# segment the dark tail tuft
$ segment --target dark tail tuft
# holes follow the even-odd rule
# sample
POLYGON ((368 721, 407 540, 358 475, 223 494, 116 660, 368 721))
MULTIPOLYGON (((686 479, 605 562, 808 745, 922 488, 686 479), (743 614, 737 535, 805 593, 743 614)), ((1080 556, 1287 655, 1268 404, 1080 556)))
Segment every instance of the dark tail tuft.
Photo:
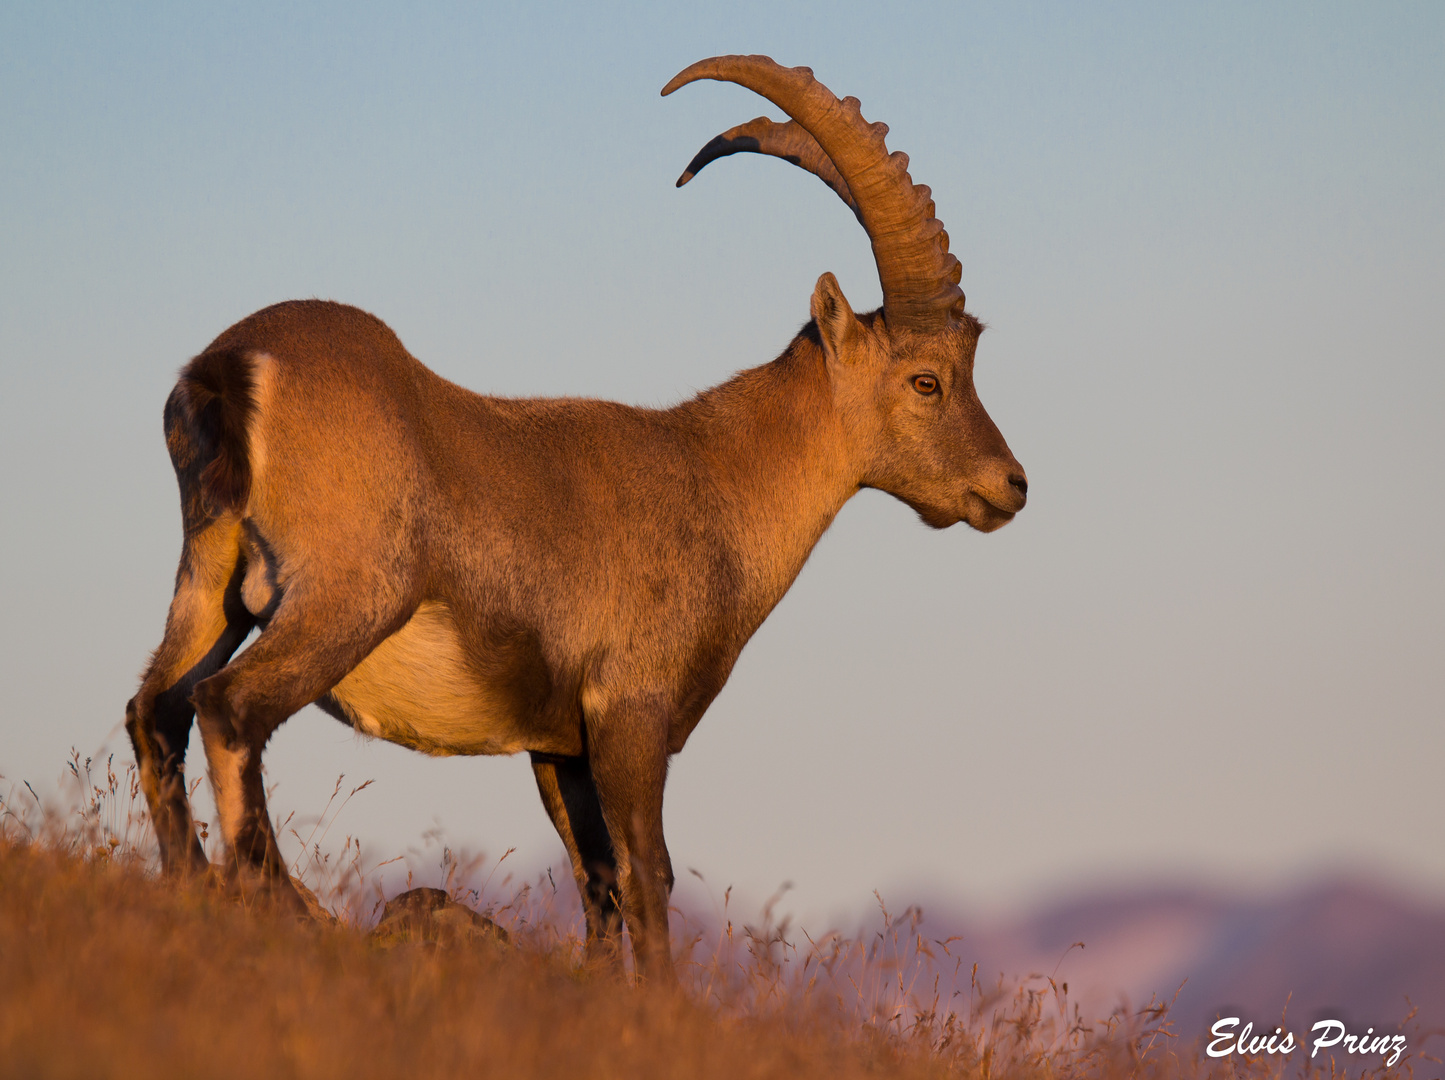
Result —
POLYGON ((184 513, 188 519, 198 516, 210 517, 244 508, 249 495, 252 477, 248 453, 248 431, 256 410, 252 363, 243 352, 224 349, 202 353, 185 366, 165 408, 165 427, 168 446, 181 488, 184 513))

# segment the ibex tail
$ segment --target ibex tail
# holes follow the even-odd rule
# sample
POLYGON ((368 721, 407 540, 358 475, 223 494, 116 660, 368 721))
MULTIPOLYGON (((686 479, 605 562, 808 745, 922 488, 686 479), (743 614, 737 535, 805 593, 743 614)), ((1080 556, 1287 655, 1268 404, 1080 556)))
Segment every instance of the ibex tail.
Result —
POLYGON ((253 480, 248 450, 249 428, 256 411, 253 366, 250 358, 235 349, 203 352, 183 368, 178 383, 165 404, 164 421, 168 448, 179 481, 187 532, 220 515, 244 510, 253 480))

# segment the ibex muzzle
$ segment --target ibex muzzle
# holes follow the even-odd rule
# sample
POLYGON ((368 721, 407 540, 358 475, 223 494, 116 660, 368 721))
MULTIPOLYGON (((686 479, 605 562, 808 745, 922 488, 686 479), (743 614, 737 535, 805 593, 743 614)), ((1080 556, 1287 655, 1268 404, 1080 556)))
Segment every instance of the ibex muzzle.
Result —
POLYGON ((885 490, 911 505, 929 525, 998 529, 1025 505, 1026 478, 974 393, 973 366, 980 325, 964 311, 958 267, 928 195, 850 97, 840 102, 804 68, 784 69, 765 57, 717 57, 684 70, 663 92, 700 78, 733 80, 772 99, 794 119, 782 125, 760 118, 709 142, 679 183, 716 158, 744 150, 779 155, 821 176, 852 208, 872 241, 885 299, 881 311, 856 316, 831 273, 818 279, 809 322, 779 357, 669 410, 650 410, 585 399, 489 399, 443 380, 410 356, 384 323, 354 308, 316 301, 276 304, 234 325, 184 368, 164 410, 167 440, 181 490, 185 539, 166 631, 126 716, 166 870, 205 867, 186 797, 182 763, 192 719, 200 726, 226 847, 225 872, 238 890, 298 906, 266 809, 260 763, 269 735, 290 715, 312 701, 357 730, 435 754, 530 754, 541 796, 567 850, 587 913, 589 955, 617 960, 625 920, 641 974, 671 979, 667 907, 673 876, 661 826, 666 769, 725 682, 742 647, 784 594, 842 505, 863 486, 885 490), (260 636, 233 660, 232 654, 254 627, 260 636))

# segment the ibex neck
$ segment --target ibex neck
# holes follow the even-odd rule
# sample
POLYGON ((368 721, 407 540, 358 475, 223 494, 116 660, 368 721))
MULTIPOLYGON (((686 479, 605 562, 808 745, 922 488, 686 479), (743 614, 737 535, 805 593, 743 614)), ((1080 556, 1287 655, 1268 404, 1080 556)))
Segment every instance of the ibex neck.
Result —
POLYGON ((697 438, 744 575, 746 603, 759 623, 788 589, 819 539, 847 500, 859 489, 859 471, 840 421, 820 347, 805 334, 800 334, 781 357, 769 364, 743 372, 678 409, 697 438))

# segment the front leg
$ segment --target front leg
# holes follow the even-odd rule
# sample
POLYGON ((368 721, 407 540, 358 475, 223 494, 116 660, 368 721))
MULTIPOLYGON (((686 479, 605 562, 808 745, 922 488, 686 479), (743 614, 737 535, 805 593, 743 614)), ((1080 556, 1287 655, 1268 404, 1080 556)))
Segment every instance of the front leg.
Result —
POLYGON ((587 960, 620 971, 622 916, 617 904, 618 877, 616 859, 587 758, 532 753, 531 760, 540 795, 552 821, 566 847, 584 907, 587 930, 587 960))
POLYGON ((657 697, 642 697, 613 702, 601 715, 587 718, 589 760, 603 818, 614 849, 623 913, 632 943, 638 978, 670 986, 676 982, 670 947, 669 902, 674 877, 663 834, 662 815, 663 793, 668 765, 667 736, 672 713, 657 697))

